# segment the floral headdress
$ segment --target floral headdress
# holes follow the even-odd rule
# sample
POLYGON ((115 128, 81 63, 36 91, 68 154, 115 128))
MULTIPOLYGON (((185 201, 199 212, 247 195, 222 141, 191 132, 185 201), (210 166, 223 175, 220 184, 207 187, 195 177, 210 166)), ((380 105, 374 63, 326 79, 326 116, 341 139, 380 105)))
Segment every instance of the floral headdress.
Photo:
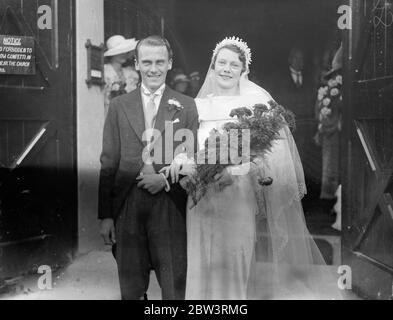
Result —
POLYGON ((223 40, 219 43, 216 46, 213 52, 213 57, 215 57, 219 52, 222 47, 229 45, 233 45, 239 48, 245 54, 247 69, 249 69, 249 65, 251 64, 252 60, 252 55, 251 51, 246 42, 245 43, 242 39, 232 36, 234 37, 228 37, 223 40))

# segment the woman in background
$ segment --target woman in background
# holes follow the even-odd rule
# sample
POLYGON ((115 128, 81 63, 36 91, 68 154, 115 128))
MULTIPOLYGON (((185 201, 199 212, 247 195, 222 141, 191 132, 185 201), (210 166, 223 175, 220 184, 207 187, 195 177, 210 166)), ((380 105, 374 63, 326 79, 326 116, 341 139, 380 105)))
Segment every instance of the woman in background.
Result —
POLYGON ((110 100, 119 95, 131 92, 136 89, 139 82, 139 75, 132 66, 124 66, 128 61, 132 60, 137 43, 136 39, 126 39, 120 35, 114 35, 107 40, 107 51, 103 54, 107 61, 104 67, 105 79, 105 115, 107 114, 109 106, 110 100))

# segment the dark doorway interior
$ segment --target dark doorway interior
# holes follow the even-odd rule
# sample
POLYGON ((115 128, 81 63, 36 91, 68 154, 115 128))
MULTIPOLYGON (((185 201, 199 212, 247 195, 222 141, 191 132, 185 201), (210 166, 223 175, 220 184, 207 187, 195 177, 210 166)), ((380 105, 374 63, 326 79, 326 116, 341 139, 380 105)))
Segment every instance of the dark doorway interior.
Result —
POLYGON ((177 57, 187 70, 200 70, 204 75, 210 62, 211 53, 217 43, 225 37, 234 35, 242 38, 248 43, 253 53, 252 73, 256 75, 263 83, 268 82, 269 77, 277 68, 286 63, 290 48, 295 44, 304 47, 307 52, 307 59, 311 65, 314 52, 320 51, 334 39, 337 32, 336 22, 338 17, 337 8, 342 1, 338 0, 328 1, 319 0, 315 1, 305 0, 290 1, 286 0, 268 1, 248 0, 241 3, 236 0, 216 1, 202 0, 198 1, 182 0, 175 3, 175 24, 174 28, 178 40, 183 46, 183 51, 177 53, 177 57))

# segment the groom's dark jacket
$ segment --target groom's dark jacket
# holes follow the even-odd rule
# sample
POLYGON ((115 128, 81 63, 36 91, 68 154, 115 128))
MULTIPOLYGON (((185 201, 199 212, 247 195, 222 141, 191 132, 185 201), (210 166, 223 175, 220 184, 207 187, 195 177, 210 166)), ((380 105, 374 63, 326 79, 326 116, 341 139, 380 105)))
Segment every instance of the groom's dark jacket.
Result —
MULTIPOLYGON (((101 157, 101 168, 99 186, 99 198, 98 215, 99 219, 111 218, 116 219, 130 191, 137 183, 136 179, 144 165, 142 154, 146 146, 142 139, 145 126, 141 89, 138 88, 132 92, 118 97, 112 100, 105 123, 103 137, 103 147, 101 157)), ((189 129, 193 134, 195 150, 197 146, 198 114, 194 100, 173 90, 166 86, 159 107, 156 119, 155 129, 161 131, 161 137, 156 143, 162 143, 162 164, 154 163, 154 167, 157 173, 163 167, 171 163, 165 163, 165 154, 166 148, 164 136, 166 130, 170 131, 168 121, 173 127, 173 131, 181 129, 189 129), (171 99, 180 103, 181 107, 177 108, 168 103, 171 99)), ((176 204, 185 210, 186 194, 179 184, 173 184, 168 194, 176 204)), ((173 147, 169 146, 171 153, 183 142, 173 140, 173 147)))

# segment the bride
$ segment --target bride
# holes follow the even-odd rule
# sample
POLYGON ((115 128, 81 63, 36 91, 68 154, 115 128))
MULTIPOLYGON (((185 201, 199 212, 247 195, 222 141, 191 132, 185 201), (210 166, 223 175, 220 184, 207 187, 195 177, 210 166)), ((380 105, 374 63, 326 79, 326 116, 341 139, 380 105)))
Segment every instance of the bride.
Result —
MULTIPOLYGON (((287 127, 280 131, 280 139, 276 141, 268 156, 253 162, 247 174, 241 174, 240 166, 227 167, 223 173, 216 176, 217 181, 194 207, 187 212, 187 271, 186 300, 297 299, 327 299, 340 297, 337 286, 337 278, 330 276, 323 258, 307 229, 300 200, 306 193, 302 166, 293 137, 287 127), (256 176, 272 177, 273 185, 263 187, 259 185, 256 176)), ((207 76, 196 101, 200 120, 198 135, 199 146, 203 146, 212 129, 220 130, 223 124, 233 120, 229 115, 232 109, 246 106, 251 107, 258 103, 267 104, 272 98, 265 90, 248 80, 251 53, 246 43, 237 38, 225 38, 214 50, 207 76)), ((180 162, 175 162, 164 170, 177 180, 182 171, 180 162)))

